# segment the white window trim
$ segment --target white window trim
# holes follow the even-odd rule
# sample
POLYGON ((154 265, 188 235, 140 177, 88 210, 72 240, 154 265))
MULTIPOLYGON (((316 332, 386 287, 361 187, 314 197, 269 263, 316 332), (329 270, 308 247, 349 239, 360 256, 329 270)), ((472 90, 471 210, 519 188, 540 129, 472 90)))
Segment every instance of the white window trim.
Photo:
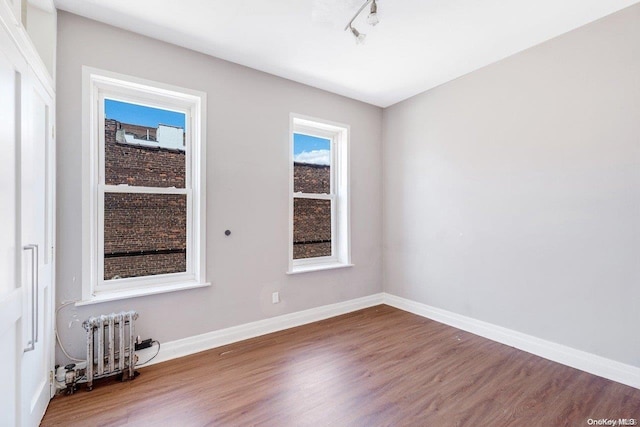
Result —
POLYGON ((293 113, 290 115, 289 176, 289 257, 287 274, 293 274, 347 267, 351 267, 350 234, 350 205, 349 190, 350 186, 349 147, 350 126, 347 125, 293 113), (293 259, 294 213, 294 198, 309 198, 333 200, 332 207, 332 256, 301 259, 293 259), (294 159, 293 154, 295 132, 331 140, 331 152, 332 157, 331 172, 331 194, 307 196, 303 193, 296 193, 294 197, 294 159))
POLYGON ((82 300, 76 305, 81 305, 206 286, 206 234, 206 93, 84 66, 83 70, 82 169, 82 300), (103 229, 101 220, 103 213, 103 200, 100 196, 107 188, 109 192, 129 192, 193 194, 187 206, 187 272, 122 279, 116 282, 104 281, 102 276, 103 249, 100 245, 103 229), (153 106, 186 113, 188 119, 186 126, 191 139, 187 140, 185 189, 155 189, 140 187, 101 185, 101 178, 104 168, 101 152, 104 148, 104 136, 99 130, 104 128, 103 102, 105 95, 121 100, 141 104, 146 101, 153 106))

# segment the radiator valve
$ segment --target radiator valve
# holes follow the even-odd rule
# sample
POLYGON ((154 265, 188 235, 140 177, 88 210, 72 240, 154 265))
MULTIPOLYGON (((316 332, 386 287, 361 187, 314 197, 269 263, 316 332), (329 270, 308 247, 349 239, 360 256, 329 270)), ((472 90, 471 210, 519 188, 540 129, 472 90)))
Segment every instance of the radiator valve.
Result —
POLYGON ((76 369, 76 364, 72 363, 65 366, 65 386, 66 384, 65 394, 70 395, 74 393, 77 389, 77 379, 76 372, 75 367, 76 369))

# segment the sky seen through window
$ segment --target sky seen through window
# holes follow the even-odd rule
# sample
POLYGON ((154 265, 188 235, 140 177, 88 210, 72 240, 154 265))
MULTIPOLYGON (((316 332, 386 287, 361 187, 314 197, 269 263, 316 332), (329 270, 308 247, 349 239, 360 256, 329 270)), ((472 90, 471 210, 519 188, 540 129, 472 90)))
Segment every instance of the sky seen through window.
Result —
POLYGON ((156 128, 161 124, 179 127, 185 129, 185 114, 183 113, 156 108, 109 99, 105 99, 105 115, 107 119, 113 119, 123 123, 133 124, 141 126, 156 128))
POLYGON ((294 162, 322 165, 330 165, 330 140, 313 136, 296 133, 294 133, 294 149, 293 147, 294 162))

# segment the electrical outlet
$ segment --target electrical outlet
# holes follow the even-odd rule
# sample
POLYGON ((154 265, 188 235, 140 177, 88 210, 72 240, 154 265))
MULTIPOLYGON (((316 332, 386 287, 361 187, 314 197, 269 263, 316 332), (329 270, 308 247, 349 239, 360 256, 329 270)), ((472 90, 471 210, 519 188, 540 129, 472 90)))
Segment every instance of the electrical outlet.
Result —
POLYGON ((272 295, 272 303, 275 304, 279 303, 280 301, 279 292, 273 292, 272 295))

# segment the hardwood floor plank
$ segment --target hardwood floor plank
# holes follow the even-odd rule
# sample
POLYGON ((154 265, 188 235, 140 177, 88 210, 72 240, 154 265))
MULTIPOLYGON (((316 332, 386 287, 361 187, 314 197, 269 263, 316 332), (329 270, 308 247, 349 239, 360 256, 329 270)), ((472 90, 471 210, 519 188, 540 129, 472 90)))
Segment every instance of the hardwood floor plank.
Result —
POLYGON ((54 398, 42 422, 42 426, 249 426, 524 426, 583 426, 591 418, 634 418, 640 421, 640 390, 609 381, 397 309, 383 305, 230 345, 140 369, 141 375, 133 381, 99 383, 92 392, 79 391, 74 395, 54 398))

